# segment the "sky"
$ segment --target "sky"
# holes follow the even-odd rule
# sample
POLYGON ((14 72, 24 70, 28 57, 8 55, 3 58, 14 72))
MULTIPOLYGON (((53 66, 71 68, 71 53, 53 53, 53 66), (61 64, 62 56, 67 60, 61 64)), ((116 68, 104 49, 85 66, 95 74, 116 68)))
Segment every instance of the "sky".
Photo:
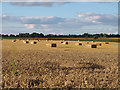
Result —
POLYGON ((118 32, 118 3, 116 2, 101 2, 103 3, 97 2, 52 2, 3 2, 2 5, 2 33, 5 34, 11 34, 26 33, 30 33, 35 32, 47 34, 75 34, 92 33, 90 34, 98 33, 117 34, 118 32))

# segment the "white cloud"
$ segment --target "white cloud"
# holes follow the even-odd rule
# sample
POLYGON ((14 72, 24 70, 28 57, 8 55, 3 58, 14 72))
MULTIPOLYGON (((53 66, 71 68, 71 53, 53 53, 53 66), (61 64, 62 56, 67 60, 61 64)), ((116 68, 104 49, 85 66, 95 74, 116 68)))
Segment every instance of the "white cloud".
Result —
POLYGON ((85 20, 90 20, 88 21, 95 20, 96 20, 100 18, 100 16, 89 16, 91 17, 86 17, 85 20))
POLYGON ((2 17, 5 18, 8 16, 4 14, 3 13, 2 17))
POLYGON ((50 34, 57 34, 54 32, 50 32, 50 34))
POLYGON ((49 26, 48 25, 42 24, 41 23, 41 27, 45 28, 49 26))
POLYGON ((98 24, 102 24, 111 25, 117 25, 118 20, 118 16, 117 15, 109 14, 97 14, 89 12, 85 13, 78 13, 78 15, 77 15, 80 19, 90 22, 98 24))
POLYGON ((114 34, 118 34, 118 32, 114 32, 114 34))
POLYGON ((94 20, 92 20, 92 23, 101 24, 101 22, 98 22, 94 20))
POLYGON ((90 16, 94 13, 88 12, 84 13, 78 13, 78 17, 81 17, 90 16))
POLYGON ((108 33, 109 36, 111 33, 108 33))
POLYGON ((32 29, 36 26, 33 24, 24 24, 24 26, 30 29, 32 29))

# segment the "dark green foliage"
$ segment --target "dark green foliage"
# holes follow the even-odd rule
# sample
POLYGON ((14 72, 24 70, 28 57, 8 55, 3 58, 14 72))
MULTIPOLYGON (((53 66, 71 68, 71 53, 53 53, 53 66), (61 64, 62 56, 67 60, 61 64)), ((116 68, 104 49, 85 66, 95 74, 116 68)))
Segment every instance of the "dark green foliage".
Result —
POLYGON ((120 36, 119 34, 109 34, 111 35, 100 33, 102 34, 91 34, 85 33, 81 35, 80 34, 78 35, 71 34, 65 35, 61 35, 57 34, 59 35, 50 34, 44 35, 43 33, 39 33, 33 32, 32 34, 26 33, 20 33, 17 35, 10 34, 10 35, 5 34, 7 35, 1 34, 0 33, 0 37, 1 35, 3 39, 30 39, 31 38, 35 39, 38 38, 36 39, 43 38, 47 38, 49 40, 65 40, 78 41, 76 40, 85 41, 94 41, 92 40, 96 41, 100 41, 107 42, 105 41, 112 42, 120 42, 120 40, 116 39, 115 40, 111 39, 106 39, 109 38, 119 38, 120 36), (100 38, 106 38, 104 39, 98 39, 100 38), (67 39, 64 39, 65 38, 67 39), (93 39, 90 39, 91 38, 93 39))
POLYGON ((97 39, 100 37, 96 35, 92 38, 97 39))
POLYGON ((15 37, 13 38, 17 37, 15 38, 48 38, 57 37, 66 38, 64 37, 69 38, 87 38, 85 39, 92 38, 97 38, 102 37, 106 38, 113 37, 120 37, 120 35, 118 34, 109 34, 111 35, 100 33, 102 34, 91 34, 85 33, 81 35, 79 34, 80 35, 71 34, 65 35, 61 35, 57 34, 59 35, 49 34, 45 35, 42 33, 38 33, 34 32, 30 34, 28 33, 19 33, 18 35, 10 34, 11 35, 5 34, 7 35, 3 34, 0 34, 0 36, 4 37, 2 38, 6 37, 7 39, 7 37, 11 38, 15 37))

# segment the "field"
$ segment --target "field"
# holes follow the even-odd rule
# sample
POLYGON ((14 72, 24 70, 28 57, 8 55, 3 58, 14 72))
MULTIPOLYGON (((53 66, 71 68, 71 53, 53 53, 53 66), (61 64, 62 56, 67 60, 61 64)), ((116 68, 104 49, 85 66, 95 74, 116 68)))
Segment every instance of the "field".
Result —
MULTIPOLYGON (((31 39, 31 40, 35 39, 48 40, 63 40, 76 41, 80 40, 81 41, 93 41, 106 42, 120 42, 119 38, 103 38, 105 37, 96 39, 92 38, 84 38, 86 37, 82 38, 83 37, 79 38, 65 38, 61 37, 63 38, 57 37, 52 37, 54 38, 50 37, 52 38, 28 38, 26 39, 31 39)), ((7 38, 4 37, 3 39, 19 39, 19 37, 5 37, 7 38)), ((27 38, 22 38, 25 39, 27 38)))
POLYGON ((96 39, 92 38, 47 38, 50 40, 65 40, 76 41, 80 40, 81 41, 94 41, 107 42, 120 42, 119 39, 120 38, 100 38, 96 39))
MULTIPOLYGON (((69 88, 118 88, 118 43, 116 42, 110 42, 109 44, 105 44, 105 42, 95 42, 89 41, 89 44, 87 44, 87 41, 78 41, 83 44, 81 46, 77 45, 74 44, 79 42, 77 41, 68 41, 68 45, 66 45, 62 44, 60 40, 55 41, 51 40, 47 41, 48 40, 43 40, 37 41, 37 44, 23 43, 23 40, 16 40, 16 42, 12 42, 12 40, 3 39, 2 41, 1 39, 2 45, 2 75, 3 73, 2 82, 2 87, 5 88, 62 88, 66 87, 69 88), (90 45, 94 43, 100 43, 103 45, 96 48, 92 48, 88 45, 90 45), (56 43, 58 47, 49 47, 51 46, 47 45, 51 43, 56 43)), ((32 41, 34 40, 30 40, 30 42, 32 41)))

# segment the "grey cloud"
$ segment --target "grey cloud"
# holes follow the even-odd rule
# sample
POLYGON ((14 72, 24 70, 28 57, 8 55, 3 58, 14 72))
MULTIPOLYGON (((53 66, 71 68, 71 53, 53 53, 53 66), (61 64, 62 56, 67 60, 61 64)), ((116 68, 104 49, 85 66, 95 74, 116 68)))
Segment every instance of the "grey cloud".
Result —
POLYGON ((4 2, 119 2, 119 0, 18 0, 20 1, 16 0, 4 0, 4 2))
POLYGON ((102 24, 111 25, 115 25, 115 27, 118 23, 118 16, 116 15, 104 15, 106 16, 102 15, 101 16, 97 21, 104 23, 102 24))
POLYGON ((78 14, 79 18, 64 18, 52 16, 44 17, 40 16, 42 17, 24 17, 10 16, 4 15, 2 16, 3 22, 7 22, 12 23, 17 22, 15 23, 20 23, 29 29, 43 29, 47 30, 49 29, 53 30, 51 29, 56 30, 54 29, 59 30, 65 30, 63 29, 72 30, 78 30, 83 27, 86 27, 100 25, 104 25, 113 27, 117 27, 118 23, 117 25, 118 21, 117 23, 117 16, 115 15, 109 15, 101 14, 85 13, 80 13, 78 14))
POLYGON ((66 24, 74 26, 72 25, 78 25, 78 24, 82 26, 91 25, 99 25, 99 24, 103 25, 101 24, 105 25, 103 24, 108 25, 117 25, 118 23, 118 16, 116 15, 99 14, 89 13, 79 13, 78 16, 80 18, 64 18, 52 16, 43 17, 45 16, 37 17, 22 17, 12 16, 2 15, 2 21, 11 22, 20 22, 24 24, 59 24, 57 25, 66 24))
POLYGON ((20 22, 20 18, 16 16, 12 16, 2 15, 2 21, 5 22, 20 22))
POLYGON ((55 4, 62 5, 68 3, 66 2, 10 2, 10 4, 18 6, 41 6, 50 7, 54 5, 55 4))
POLYGON ((64 22, 64 18, 61 18, 53 16, 49 16, 47 17, 25 17, 21 18, 22 23, 27 24, 56 24, 60 22, 64 22))
MULTIPOLYGON (((51 16, 47 17, 24 17, 10 16, 4 15, 2 16, 3 26, 3 32, 5 33, 10 32, 11 34, 11 32, 15 33, 24 32, 31 32, 36 31, 38 32, 49 33, 53 32, 58 33, 65 33, 67 34, 74 33, 78 34, 77 33, 89 32, 87 33, 92 32, 92 33, 107 32, 116 32, 117 30, 117 25, 112 22, 116 22, 113 20, 116 16, 114 18, 114 15, 110 16, 109 15, 105 16, 107 15, 100 16, 103 18, 95 18, 97 17, 92 18, 92 20, 96 20, 100 22, 103 22, 101 23, 95 23, 94 21, 94 23, 88 20, 85 20, 85 16, 83 16, 79 18, 64 18, 51 16), (108 31, 109 28, 113 28, 113 30, 112 31, 108 31), (7 24, 3 22, 8 22, 8 24, 7 24), (109 21, 104 21, 104 20, 108 20, 109 21), (19 26, 18 24, 19 22, 19 26), (20 28, 21 27, 23 28, 20 28), (101 29, 98 29, 99 28, 101 29)), ((91 16, 93 15, 91 14, 90 14, 91 16)), ((95 16, 97 16, 96 14, 95 16)), ((89 19, 91 20, 91 18, 89 19)))
POLYGON ((76 18, 67 18, 53 17, 49 18, 51 17, 26 17, 28 18, 25 17, 23 18, 22 19, 22 23, 24 23, 26 27, 31 28, 29 27, 33 27, 37 29, 46 28, 54 28, 58 29, 58 28, 62 29, 66 28, 70 29, 69 28, 71 29, 74 28, 74 29, 83 27, 84 26, 97 25, 95 23, 87 22, 81 20, 76 18))

